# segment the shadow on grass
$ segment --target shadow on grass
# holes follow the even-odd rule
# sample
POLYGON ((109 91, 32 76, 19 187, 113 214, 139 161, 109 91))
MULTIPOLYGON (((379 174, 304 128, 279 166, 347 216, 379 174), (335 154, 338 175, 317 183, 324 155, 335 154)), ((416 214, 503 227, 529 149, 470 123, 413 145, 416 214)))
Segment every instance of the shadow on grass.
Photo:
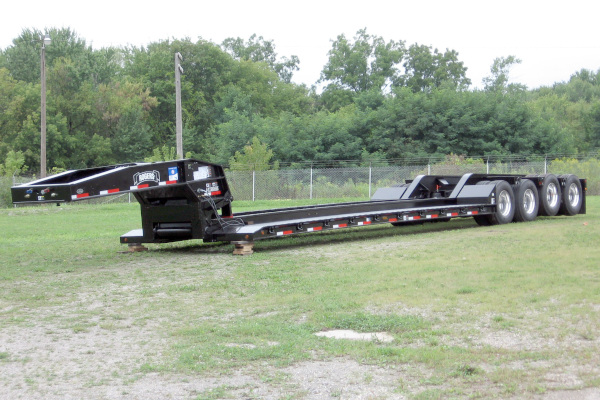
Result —
MULTIPOLYGON (((385 224, 357 229, 347 229, 306 234, 301 234, 285 237, 260 240, 255 242, 254 248, 255 252, 275 251, 285 249, 308 247, 315 245, 330 245, 345 242, 358 242, 368 240, 373 240, 388 237, 395 237, 399 238, 428 233, 477 228, 481 228, 471 218, 463 218, 444 222, 428 222, 421 224, 408 224, 396 227, 389 224, 385 224)), ((232 246, 229 242, 205 243, 196 240, 186 243, 180 242, 162 246, 169 246, 156 249, 151 251, 169 253, 227 254, 232 253, 232 246)))

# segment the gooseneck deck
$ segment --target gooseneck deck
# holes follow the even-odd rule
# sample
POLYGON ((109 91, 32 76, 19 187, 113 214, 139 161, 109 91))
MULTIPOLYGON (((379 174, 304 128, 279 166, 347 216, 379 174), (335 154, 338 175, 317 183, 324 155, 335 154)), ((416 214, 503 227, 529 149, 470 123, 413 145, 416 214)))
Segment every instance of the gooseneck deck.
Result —
POLYGON ((287 235, 385 223, 397 225, 428 221, 442 221, 458 217, 474 217, 479 225, 503 224, 513 221, 531 221, 538 216, 573 215, 586 212, 586 180, 572 175, 509 175, 467 174, 460 176, 421 175, 396 186, 378 189, 370 201, 329 204, 267 210, 233 214, 232 207, 233 197, 221 166, 193 159, 162 162, 122 164, 88 169, 69 171, 12 188, 13 203, 18 204, 59 203, 83 200, 130 192, 134 194, 141 207, 142 227, 121 236, 121 242, 129 244, 160 243, 200 238, 205 241, 247 242, 287 235))

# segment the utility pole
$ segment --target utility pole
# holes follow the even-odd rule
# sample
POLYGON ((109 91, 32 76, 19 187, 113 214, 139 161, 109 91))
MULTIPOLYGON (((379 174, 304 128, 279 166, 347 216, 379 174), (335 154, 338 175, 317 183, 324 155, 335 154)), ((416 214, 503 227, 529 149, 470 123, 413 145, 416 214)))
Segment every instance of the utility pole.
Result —
POLYGON ((41 145, 40 168, 40 177, 45 179, 47 170, 46 163, 46 85, 45 46, 51 43, 50 35, 46 34, 42 39, 41 56, 41 145))
POLYGON ((183 69, 180 64, 183 60, 182 56, 178 51, 175 55, 175 75, 176 97, 176 141, 177 159, 183 159, 182 131, 181 89, 181 74, 183 73, 183 69))

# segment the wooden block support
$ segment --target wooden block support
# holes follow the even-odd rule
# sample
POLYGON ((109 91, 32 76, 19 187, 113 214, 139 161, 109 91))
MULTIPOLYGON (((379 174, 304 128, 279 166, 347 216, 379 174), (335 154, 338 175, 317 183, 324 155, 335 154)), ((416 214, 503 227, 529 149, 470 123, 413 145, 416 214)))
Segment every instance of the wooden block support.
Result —
POLYGON ((128 246, 128 252, 136 252, 147 251, 148 249, 148 248, 139 243, 129 243, 128 246))
POLYGON ((235 241, 237 242, 232 242, 234 245, 233 255, 248 255, 253 254, 253 250, 254 242, 242 241, 235 241))

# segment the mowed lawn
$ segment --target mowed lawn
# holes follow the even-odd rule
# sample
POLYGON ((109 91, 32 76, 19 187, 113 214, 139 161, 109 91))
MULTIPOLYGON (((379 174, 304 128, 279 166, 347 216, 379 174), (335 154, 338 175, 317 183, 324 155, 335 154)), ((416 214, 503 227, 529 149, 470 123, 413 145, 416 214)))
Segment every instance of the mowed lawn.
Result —
MULTIPOLYGON (((232 245, 192 241, 163 245, 148 245, 148 252, 124 253, 118 236, 141 226, 137 204, 72 205, 2 209, 0 213, 0 398, 270 398, 274 399, 365 398, 433 399, 442 398, 573 398, 600 394, 600 197, 588 197, 586 216, 539 218, 533 222, 479 228, 471 218, 412 227, 375 226, 256 242, 253 256, 232 256, 232 245), (360 332, 385 332, 394 338, 392 342, 343 340, 317 337, 315 333, 338 329, 360 332)), ((297 205, 298 202, 234 203, 234 211, 297 205)))

